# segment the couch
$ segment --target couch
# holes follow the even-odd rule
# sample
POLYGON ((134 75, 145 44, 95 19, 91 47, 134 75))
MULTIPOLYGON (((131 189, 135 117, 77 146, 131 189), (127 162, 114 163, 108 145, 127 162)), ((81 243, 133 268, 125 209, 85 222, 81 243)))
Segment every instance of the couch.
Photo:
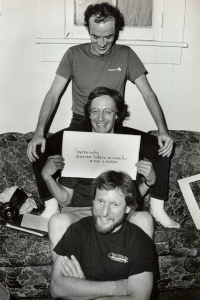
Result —
MULTIPOLYGON (((154 239, 158 256, 159 277, 151 299, 160 299, 164 300, 181 299, 195 300, 200 299, 200 231, 195 226, 187 207, 177 181, 179 179, 200 173, 200 132, 170 130, 170 134, 174 140, 176 145, 171 164, 169 191, 169 199, 166 203, 166 210, 169 215, 181 224, 181 229, 167 229, 162 227, 159 223, 155 222, 155 235, 154 239)), ((49 291, 52 268, 52 261, 49 248, 48 237, 41 237, 5 227, 0 230, 0 281, 10 292, 13 298, 40 299, 51 299, 50 290, 49 291)), ((31 140, 33 133, 27 133, 25 134, 13 132, 0 134, 0 193, 7 187, 16 185, 24 189, 25 192, 30 193, 37 203, 38 211, 42 210, 42 204, 38 196, 37 190, 31 166, 26 155, 27 144, 31 140)), ((200 184, 196 182, 195 189, 195 194, 200 208, 200 184)), ((149 201, 147 196, 144 203, 144 209, 148 211, 149 201)), ((157 134, 153 130, 151 134, 157 134)))

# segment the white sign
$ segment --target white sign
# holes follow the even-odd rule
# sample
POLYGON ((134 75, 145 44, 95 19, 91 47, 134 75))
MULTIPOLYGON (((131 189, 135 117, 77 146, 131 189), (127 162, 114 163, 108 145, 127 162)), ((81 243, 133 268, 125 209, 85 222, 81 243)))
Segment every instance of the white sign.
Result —
POLYGON ((61 175, 65 177, 95 178, 105 171, 111 170, 127 172, 134 181, 136 178, 137 169, 135 165, 138 162, 141 136, 117 134, 108 134, 88 132, 77 132, 65 131, 63 135, 63 140, 62 155, 65 160, 65 167, 61 175))

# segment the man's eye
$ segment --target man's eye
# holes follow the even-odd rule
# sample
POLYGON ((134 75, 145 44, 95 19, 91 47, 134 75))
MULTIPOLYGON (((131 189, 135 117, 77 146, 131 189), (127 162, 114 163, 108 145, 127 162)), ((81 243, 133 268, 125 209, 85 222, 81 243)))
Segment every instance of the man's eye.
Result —
POLYGON ((97 114, 98 112, 98 110, 92 110, 92 112, 91 110, 92 114, 97 114))
POLYGON ((109 110, 105 110, 104 113, 105 115, 110 116, 112 113, 113 112, 109 110))
POLYGON ((112 35, 110 36, 105 37, 108 39, 110 39, 112 38, 112 35))
POLYGON ((94 39, 98 39, 98 37, 97 36, 93 36, 94 39))

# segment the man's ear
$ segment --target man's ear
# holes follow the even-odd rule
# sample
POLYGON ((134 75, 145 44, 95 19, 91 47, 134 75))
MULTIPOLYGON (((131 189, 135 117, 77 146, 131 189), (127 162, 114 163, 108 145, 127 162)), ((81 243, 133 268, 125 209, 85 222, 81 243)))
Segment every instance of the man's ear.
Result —
POLYGON ((126 213, 129 213, 130 212, 132 208, 129 206, 127 206, 126 209, 126 213))

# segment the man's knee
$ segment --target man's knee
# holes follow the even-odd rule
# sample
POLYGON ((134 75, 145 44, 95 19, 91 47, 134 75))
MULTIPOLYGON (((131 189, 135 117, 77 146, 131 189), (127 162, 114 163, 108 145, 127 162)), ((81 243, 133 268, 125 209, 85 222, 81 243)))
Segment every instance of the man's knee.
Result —
POLYGON ((66 224, 68 223, 68 219, 67 214, 61 213, 57 214, 52 215, 49 221, 48 227, 49 225, 49 230, 54 230, 54 229, 59 227, 61 228, 63 227, 62 224, 66 224))
POLYGON ((153 218, 149 212, 140 212, 140 221, 145 225, 143 226, 148 226, 153 227, 154 225, 154 223, 153 218))
POLYGON ((138 226, 146 232, 151 238, 153 237, 154 229, 154 223, 153 218, 149 212, 144 211, 142 212, 135 212, 130 215, 130 217, 128 217, 129 222, 130 222, 138 226))
POLYGON ((58 213, 60 214, 55 214, 50 218, 48 226, 49 228, 49 232, 50 234, 54 232, 55 231, 64 231, 73 223, 79 220, 79 217, 76 215, 72 213, 58 213))

